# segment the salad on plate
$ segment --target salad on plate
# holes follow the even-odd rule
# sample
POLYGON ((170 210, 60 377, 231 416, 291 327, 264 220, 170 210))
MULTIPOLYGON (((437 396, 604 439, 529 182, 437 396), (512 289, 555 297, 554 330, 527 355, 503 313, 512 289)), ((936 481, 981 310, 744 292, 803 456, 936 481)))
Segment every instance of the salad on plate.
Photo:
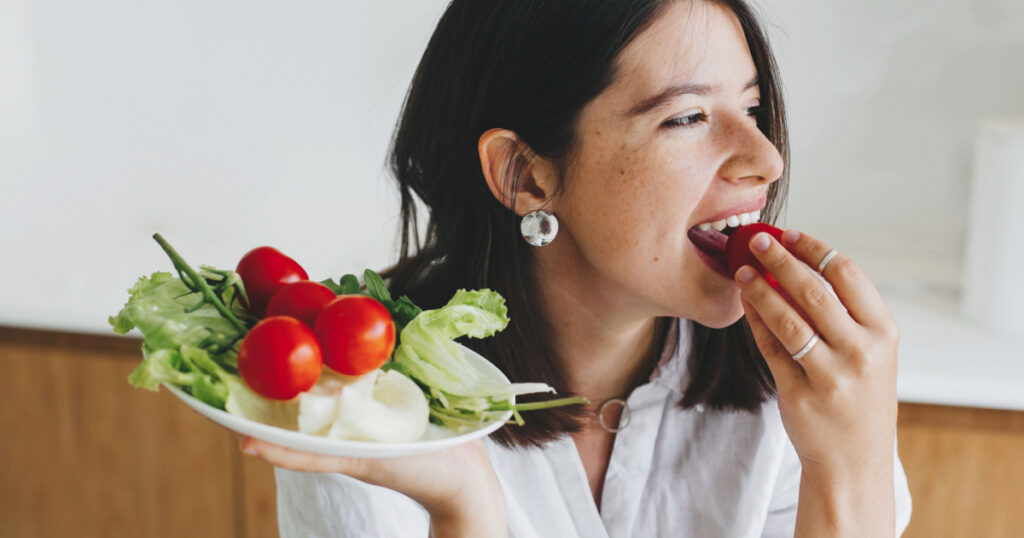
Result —
POLYGON ((509 319, 503 296, 491 290, 458 290, 444 307, 423 311, 406 296, 393 298, 380 276, 366 269, 362 284, 352 273, 335 280, 312 281, 300 265, 273 247, 258 247, 245 254, 234 271, 202 266, 196 271, 157 233, 154 238, 169 257, 177 274, 159 271, 140 278, 130 289, 127 304, 108 320, 118 335, 137 329, 141 334, 143 360, 127 379, 134 387, 154 391, 164 384, 194 409, 230 429, 290 447, 322 453, 363 457, 387 457, 427 452, 481 437, 509 422, 524 424, 520 411, 587 403, 584 397, 570 397, 516 404, 516 395, 555 391, 545 383, 511 383, 494 365, 454 340, 461 337, 486 338, 507 327, 509 319))

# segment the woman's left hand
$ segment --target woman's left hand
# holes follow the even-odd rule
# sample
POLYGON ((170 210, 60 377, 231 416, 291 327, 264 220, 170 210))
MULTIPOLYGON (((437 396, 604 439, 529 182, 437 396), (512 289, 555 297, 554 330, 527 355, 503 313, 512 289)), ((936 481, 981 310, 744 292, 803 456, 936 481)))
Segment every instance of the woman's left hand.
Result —
POLYGON ((765 232, 752 237, 749 249, 777 280, 789 298, 785 298, 748 265, 735 273, 748 323, 775 379, 782 421, 806 472, 828 477, 857 477, 873 471, 892 473, 897 411, 896 387, 898 331, 896 322, 872 283, 852 260, 840 253, 829 262, 822 275, 836 291, 839 301, 807 266, 816 267, 832 249, 813 237, 788 230, 782 236, 785 247, 765 232), (820 339, 800 360, 792 358, 817 334, 820 339), (744 282, 744 276, 752 274, 752 278, 744 282))

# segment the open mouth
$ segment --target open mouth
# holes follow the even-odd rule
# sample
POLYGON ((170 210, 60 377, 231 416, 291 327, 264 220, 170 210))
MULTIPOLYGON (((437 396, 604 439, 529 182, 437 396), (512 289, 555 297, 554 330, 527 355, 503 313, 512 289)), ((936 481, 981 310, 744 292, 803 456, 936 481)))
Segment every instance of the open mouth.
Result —
POLYGON ((733 276, 729 271, 726 258, 726 247, 729 238, 738 227, 760 221, 760 210, 730 216, 717 221, 702 223, 695 226, 688 230, 688 237, 695 247, 702 260, 713 270, 724 277, 732 280, 733 276))
POLYGON ((696 226, 688 230, 688 237, 695 246, 703 261, 718 273, 727 278, 732 279, 727 267, 726 256, 726 247, 729 236, 734 232, 736 228, 725 228, 722 232, 712 228, 703 230, 696 226))

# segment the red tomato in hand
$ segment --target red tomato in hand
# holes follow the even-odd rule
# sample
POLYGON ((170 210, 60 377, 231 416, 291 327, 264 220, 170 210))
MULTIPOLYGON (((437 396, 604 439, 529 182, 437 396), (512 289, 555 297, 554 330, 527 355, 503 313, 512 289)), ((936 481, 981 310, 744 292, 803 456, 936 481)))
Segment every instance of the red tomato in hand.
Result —
POLYGON ((766 232, 780 240, 782 234, 782 230, 766 223, 754 223, 738 227, 729 237, 726 248, 726 259, 730 274, 734 275, 742 265, 750 265, 763 275, 767 282, 774 288, 779 289, 779 283, 765 268, 749 249, 749 243, 753 236, 760 232, 766 232))
POLYGON ((310 389, 317 381, 321 373, 323 364, 321 350, 313 331, 302 322, 292 317, 277 316, 266 318, 255 325, 243 339, 238 352, 238 369, 242 378, 253 391, 266 398, 277 400, 289 400, 310 389))
POLYGON ((272 296, 266 308, 266 317, 279 315, 290 316, 300 320, 313 330, 318 315, 325 305, 332 301, 337 295, 326 286, 313 281, 303 280, 285 285, 272 296))
POLYGON ((328 304, 321 312, 316 321, 315 332, 322 346, 324 362, 327 366, 340 373, 352 376, 363 375, 379 367, 386 361, 393 351, 395 342, 395 326, 388 310, 378 300, 362 295, 341 295, 328 304))
POLYGON ((304 269, 296 262, 273 247, 262 246, 254 249, 245 254, 238 264, 236 271, 242 279, 249 302, 246 306, 249 312, 259 317, 263 317, 268 302, 275 293, 287 284, 303 280, 308 280, 308 276, 304 269))

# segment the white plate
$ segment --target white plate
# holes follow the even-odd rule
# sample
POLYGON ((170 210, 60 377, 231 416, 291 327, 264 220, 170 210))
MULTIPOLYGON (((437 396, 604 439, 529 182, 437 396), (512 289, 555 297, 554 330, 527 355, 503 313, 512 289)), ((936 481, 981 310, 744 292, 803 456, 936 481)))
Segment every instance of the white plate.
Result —
MULTIPOLYGON (((504 425, 513 415, 509 410, 498 420, 486 423, 477 429, 461 434, 433 424, 429 425, 425 434, 420 440, 409 442, 378 442, 343 440, 317 436, 271 426, 228 413, 202 402, 180 389, 165 383, 165 387, 196 411, 224 427, 235 432, 279 445, 299 450, 327 455, 368 458, 390 458, 429 453, 471 441, 487 435, 504 425)), ((467 360, 487 376, 504 383, 508 383, 507 377, 494 365, 470 349, 460 345, 467 360)))

